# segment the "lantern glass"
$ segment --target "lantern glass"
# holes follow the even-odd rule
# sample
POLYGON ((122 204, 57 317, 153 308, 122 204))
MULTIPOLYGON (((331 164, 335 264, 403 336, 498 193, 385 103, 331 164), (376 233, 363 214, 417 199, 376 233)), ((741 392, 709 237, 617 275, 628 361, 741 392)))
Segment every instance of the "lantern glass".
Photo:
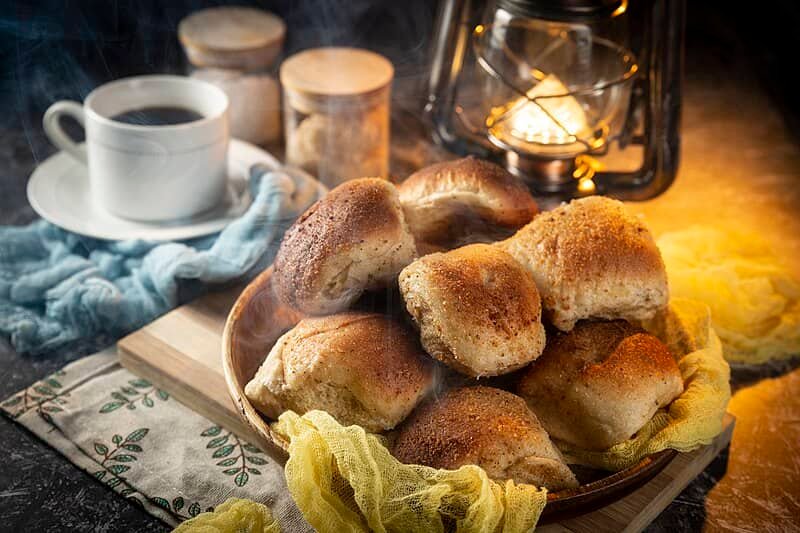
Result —
POLYGON ((456 104, 465 126, 501 149, 559 158, 573 157, 580 154, 605 150, 609 141, 618 136, 623 125, 630 97, 631 83, 637 71, 636 60, 630 51, 606 38, 596 36, 591 27, 584 24, 556 23, 531 19, 514 19, 489 25, 478 25, 472 33, 472 45, 475 62, 472 79, 463 76, 456 104))
POLYGON ((587 179, 593 178, 598 192, 628 199, 652 197, 666 189, 674 178, 679 157, 680 91, 685 0, 490 0, 487 4, 476 0, 442 0, 433 50, 426 113, 435 140, 455 153, 480 155, 504 164, 539 193, 564 197, 584 194, 587 179))

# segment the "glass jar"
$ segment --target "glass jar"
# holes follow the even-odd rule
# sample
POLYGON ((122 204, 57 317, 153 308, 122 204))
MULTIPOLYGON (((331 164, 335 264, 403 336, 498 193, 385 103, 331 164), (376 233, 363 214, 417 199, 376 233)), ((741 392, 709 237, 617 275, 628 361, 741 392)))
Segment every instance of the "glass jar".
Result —
POLYGON ((280 55, 285 34, 285 23, 276 16, 258 9, 241 7, 219 7, 198 11, 182 20, 178 30, 179 38, 191 65, 189 76, 213 83, 225 91, 229 98, 231 134, 234 138, 261 145, 273 143, 279 140, 282 132, 279 85, 273 73, 275 61, 280 55))
POLYGON ((282 133, 279 82, 267 71, 243 71, 230 69, 194 68, 190 73, 191 77, 210 82, 219 87, 228 95, 230 105, 229 109, 231 136, 258 145, 265 145, 275 143, 280 140, 282 133))
POLYGON ((319 48, 302 52, 286 60, 281 67, 280 76, 283 92, 283 115, 287 163, 304 169, 313 174, 327 186, 332 187, 351 179, 363 177, 389 177, 390 102, 393 67, 387 59, 369 51, 350 48, 319 48))

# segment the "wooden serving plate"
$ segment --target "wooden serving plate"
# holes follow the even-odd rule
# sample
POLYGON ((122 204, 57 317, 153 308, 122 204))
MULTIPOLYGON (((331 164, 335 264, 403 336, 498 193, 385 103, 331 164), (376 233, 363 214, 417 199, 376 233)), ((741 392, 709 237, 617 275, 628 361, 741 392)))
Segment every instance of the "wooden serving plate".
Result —
MULTIPOLYGON (((229 314, 223 332, 223 370, 229 391, 239 415, 260 440, 267 443, 279 454, 286 456, 289 444, 270 429, 268 420, 259 413, 245 396, 244 388, 254 375, 272 346, 280 336, 305 316, 281 304, 274 295, 271 284, 272 272, 271 266, 250 283, 239 296, 229 314)), ((550 493, 541 520, 549 522, 590 512, 623 497, 644 484, 664 469, 677 454, 675 450, 666 450, 642 459, 638 464, 617 473, 612 473, 586 470, 576 473, 583 484, 579 487, 550 493)))
POLYGON ((280 336, 300 321, 305 316, 286 306, 280 304, 274 295, 271 285, 273 267, 271 266, 245 287, 231 309, 224 327, 222 341, 222 354, 223 370, 227 387, 238 413, 249 427, 260 439, 273 445, 274 451, 285 458, 288 454, 288 443, 279 435, 272 431, 267 420, 254 408, 244 393, 245 386, 254 376, 269 350, 280 336))

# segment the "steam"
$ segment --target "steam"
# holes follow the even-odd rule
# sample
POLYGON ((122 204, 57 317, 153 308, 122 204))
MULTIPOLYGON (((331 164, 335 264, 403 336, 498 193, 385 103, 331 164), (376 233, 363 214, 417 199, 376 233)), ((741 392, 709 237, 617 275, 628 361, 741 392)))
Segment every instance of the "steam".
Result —
MULTIPOLYGON (((118 0, 104 3, 101 10, 92 3, 64 3, 56 0, 34 0, 13 3, 0 13, 0 51, 3 73, 0 94, 4 111, 0 120, 0 127, 24 132, 34 163, 40 161, 55 150, 43 137, 41 118, 48 106, 58 99, 81 100, 98 85, 122 77, 152 73, 187 73, 187 64, 176 35, 179 21, 193 11, 220 4, 250 4, 274 12, 286 21, 288 29, 285 55, 307 48, 321 46, 350 46, 370 48, 388 57, 395 64, 397 83, 407 80, 418 81, 424 77, 428 46, 433 24, 435 4, 424 0, 395 1, 391 0, 356 0, 248 2, 228 0, 217 2, 190 0, 148 3, 118 0)), ((395 92, 395 102, 402 107, 411 106, 416 96, 404 88, 395 92)))

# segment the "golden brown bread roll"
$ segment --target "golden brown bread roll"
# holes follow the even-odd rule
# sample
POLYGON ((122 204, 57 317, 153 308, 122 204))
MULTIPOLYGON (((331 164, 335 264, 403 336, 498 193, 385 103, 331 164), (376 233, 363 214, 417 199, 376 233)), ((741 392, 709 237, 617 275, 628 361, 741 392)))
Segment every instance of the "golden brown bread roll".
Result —
POLYGON ((508 392, 494 388, 477 386, 451 390, 436 401, 432 401, 418 408, 401 427, 392 452, 402 463, 427 465, 434 468, 455 469, 471 463, 482 467, 491 479, 502 480, 509 479, 555 490, 578 486, 577 481, 535 416, 527 407, 522 399, 508 392))
POLYGON ((288 409, 300 414, 317 409, 326 411, 344 425, 356 424, 374 432, 391 429, 405 418, 419 401, 431 390, 434 380, 433 363, 423 352, 412 331, 382 314, 350 312, 324 317, 305 318, 279 339, 254 377, 245 388, 246 395, 261 412, 274 419, 288 409))
POLYGON ((494 240, 507 236, 533 219, 538 212, 537 204, 524 184, 502 167, 470 156, 462 159, 435 164, 421 169, 410 176, 398 186, 400 197, 411 230, 418 242, 450 245, 462 243, 466 240, 494 240))
POLYGON ((541 214, 512 237, 496 245, 512 255, 531 272, 541 294, 545 316, 554 326, 563 331, 569 331, 578 320, 591 318, 641 320, 649 319, 668 302, 667 278, 664 263, 650 233, 640 219, 628 213, 621 202, 603 197, 590 197, 578 200, 541 214))
POLYGON ((523 397, 552 437, 584 449, 604 450, 631 437, 653 416, 656 410, 667 405, 683 391, 683 382, 678 366, 666 346, 653 336, 627 322, 619 320, 610 322, 580 322, 570 333, 563 333, 551 338, 541 357, 525 371, 518 385, 518 394, 523 397))
POLYGON ((274 261, 273 282, 278 299, 294 308, 308 314, 328 314, 347 309, 366 290, 393 285, 400 270, 412 261, 416 253, 413 237, 408 230, 395 187, 385 180, 376 178, 363 178, 347 182, 335 188, 306 211, 286 233, 274 261))
POLYGON ((544 348, 545 334, 541 319, 541 305, 537 288, 530 274, 508 254, 490 245, 474 244, 444 253, 436 253, 422 257, 404 269, 399 276, 400 290, 408 311, 420 329, 422 345, 430 355, 463 374, 475 377, 500 375, 521 368, 538 357, 544 348))

